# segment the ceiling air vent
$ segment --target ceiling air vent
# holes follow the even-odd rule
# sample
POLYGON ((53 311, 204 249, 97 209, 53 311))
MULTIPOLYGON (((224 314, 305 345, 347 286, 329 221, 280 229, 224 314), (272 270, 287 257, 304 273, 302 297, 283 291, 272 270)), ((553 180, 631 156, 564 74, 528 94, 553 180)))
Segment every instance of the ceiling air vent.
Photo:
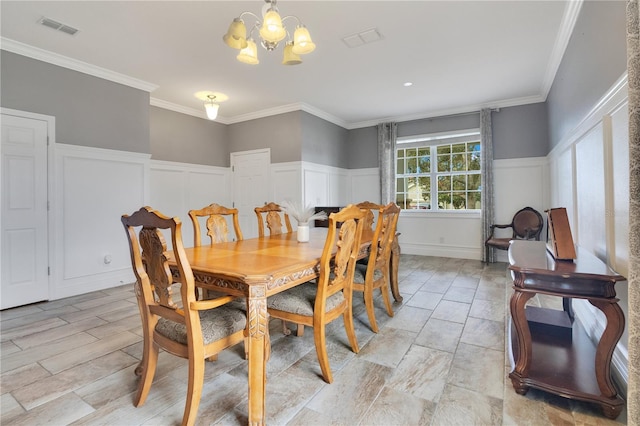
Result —
POLYGON ((75 35, 78 31, 78 29, 64 24, 49 18, 44 17, 38 21, 42 25, 51 28, 55 30, 63 32, 70 35, 75 35))
POLYGON ((349 48, 352 48, 360 46, 380 40, 383 38, 380 32, 376 28, 372 28, 358 33, 343 37, 342 40, 349 48))

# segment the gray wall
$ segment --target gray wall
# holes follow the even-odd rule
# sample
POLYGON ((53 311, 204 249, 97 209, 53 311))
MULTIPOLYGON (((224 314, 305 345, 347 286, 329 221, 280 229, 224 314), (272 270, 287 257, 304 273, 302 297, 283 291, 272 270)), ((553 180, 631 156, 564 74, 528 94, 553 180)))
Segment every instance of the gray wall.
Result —
POLYGON ((3 107, 48 115, 56 117, 56 139, 58 143, 145 153, 150 153, 149 124, 149 93, 144 91, 36 60, 2 50, 0 58, 0 105, 3 107))
POLYGON ((507 159, 531 157, 544 157, 549 153, 547 111, 546 102, 499 109, 501 110, 492 114, 493 148, 494 159, 507 159))
POLYGON ((547 99, 548 107, 550 148, 552 149, 565 137, 568 132, 574 129, 601 97, 626 70, 626 1, 584 1, 577 22, 547 99))
POLYGON ((152 158, 158 160, 172 161, 215 166, 228 167, 230 162, 227 132, 227 125, 155 107, 150 107, 150 135, 152 158))
MULTIPOLYGON (((546 156, 548 152, 547 113, 546 104, 542 103, 533 104, 506 108, 502 108, 499 112, 492 112, 492 123, 494 151, 494 159, 505 159, 546 156)), ((459 130, 479 128, 479 112, 441 117, 437 117, 398 123, 398 136, 410 136, 459 130)), ((348 168, 352 169, 378 167, 377 148, 377 127, 368 127, 350 130, 347 145, 348 168)))
POLYGON ((271 148, 271 163, 302 161, 301 149, 302 133, 301 111, 287 113, 228 125, 229 153, 266 148, 271 148))
POLYGON ((301 156, 302 160, 325 165, 343 168, 348 168, 347 148, 348 130, 310 114, 305 112, 301 112, 302 130, 302 149, 301 156))
POLYGON ((377 131, 377 127, 367 127, 365 128, 353 129, 349 131, 347 146, 347 150, 348 168, 353 169, 378 167, 378 156, 377 131))
POLYGON ((475 128, 479 128, 480 116, 478 112, 472 113, 430 118, 403 122, 398 123, 397 136, 400 137, 443 132, 475 128))

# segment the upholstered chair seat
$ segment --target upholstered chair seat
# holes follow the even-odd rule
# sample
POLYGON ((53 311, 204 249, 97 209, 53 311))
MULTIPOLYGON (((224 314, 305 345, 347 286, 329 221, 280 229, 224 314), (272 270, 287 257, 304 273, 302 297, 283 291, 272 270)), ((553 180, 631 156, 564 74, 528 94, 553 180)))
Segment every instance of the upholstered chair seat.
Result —
MULTIPOLYGON (((219 307, 214 310, 199 311, 203 342, 205 345, 221 339, 227 336, 243 330, 246 326, 246 315, 243 311, 236 308, 234 301, 228 305, 219 307)), ((159 318, 155 331, 169 339, 185 345, 188 343, 187 332, 187 328, 185 324, 176 322, 165 318, 159 318)))
MULTIPOLYGON (((314 282, 310 282, 297 286, 286 292, 279 293, 269 297, 267 300, 267 305, 268 309, 274 309, 278 310, 306 316, 313 316, 315 301, 317 293, 317 284, 314 282)), ((326 311, 328 312, 336 308, 346 301, 342 292, 337 292, 326 299, 326 311)))

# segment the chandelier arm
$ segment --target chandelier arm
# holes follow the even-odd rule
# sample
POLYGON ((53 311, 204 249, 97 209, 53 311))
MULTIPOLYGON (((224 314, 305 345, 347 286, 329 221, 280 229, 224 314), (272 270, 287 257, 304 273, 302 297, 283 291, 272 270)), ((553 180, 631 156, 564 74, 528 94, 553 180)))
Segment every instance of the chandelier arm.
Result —
POLYGON ((260 25, 261 24, 260 17, 258 17, 255 13, 248 11, 244 11, 239 15, 238 19, 242 19, 244 15, 250 15, 256 19, 258 25, 260 25))
POLYGON ((289 18, 294 18, 297 22, 298 25, 302 25, 302 23, 300 19, 297 16, 293 15, 288 15, 281 18, 281 20, 284 25, 284 21, 289 18))

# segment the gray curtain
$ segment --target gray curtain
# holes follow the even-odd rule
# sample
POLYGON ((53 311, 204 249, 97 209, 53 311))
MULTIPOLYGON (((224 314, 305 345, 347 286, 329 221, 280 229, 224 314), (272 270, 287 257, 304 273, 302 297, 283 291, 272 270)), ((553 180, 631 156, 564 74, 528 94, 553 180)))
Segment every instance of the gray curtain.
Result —
POLYGON ((628 280, 629 302, 628 323, 629 345, 629 364, 628 373, 629 379, 627 397, 627 416, 629 425, 640 425, 640 254, 640 13, 637 0, 629 0, 627 4, 627 55, 629 119, 629 198, 629 272, 628 280))
POLYGON ((380 178, 381 204, 386 204, 396 201, 395 188, 395 177, 396 171, 395 156, 397 133, 397 123, 391 122, 377 124, 378 134, 378 149, 380 178))
POLYGON ((484 244, 490 233, 490 225, 494 223, 494 201, 493 178, 493 149, 492 128, 491 109, 482 109, 480 113, 481 153, 482 158, 481 161, 481 203, 482 239, 480 243, 483 248, 483 254, 482 258, 483 262, 496 262, 496 257, 494 249, 484 244))

